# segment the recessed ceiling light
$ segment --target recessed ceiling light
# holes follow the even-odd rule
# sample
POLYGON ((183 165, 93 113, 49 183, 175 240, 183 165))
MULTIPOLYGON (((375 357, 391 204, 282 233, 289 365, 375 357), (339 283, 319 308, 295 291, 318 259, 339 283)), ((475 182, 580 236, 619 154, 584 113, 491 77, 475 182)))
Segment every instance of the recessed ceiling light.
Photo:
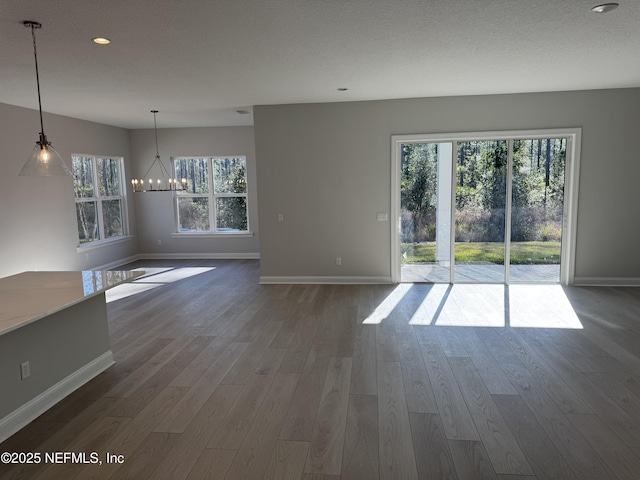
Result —
POLYGON ((598 13, 606 13, 615 9, 620 5, 617 3, 606 3, 604 4, 598 5, 591 8, 591 12, 598 13))
POLYGON ((339 91, 346 91, 349 89, 345 87, 341 87, 336 89, 339 91))
POLYGON ((110 43, 110 40, 106 38, 102 37, 96 37, 92 39, 94 43, 102 45, 106 45, 110 43))

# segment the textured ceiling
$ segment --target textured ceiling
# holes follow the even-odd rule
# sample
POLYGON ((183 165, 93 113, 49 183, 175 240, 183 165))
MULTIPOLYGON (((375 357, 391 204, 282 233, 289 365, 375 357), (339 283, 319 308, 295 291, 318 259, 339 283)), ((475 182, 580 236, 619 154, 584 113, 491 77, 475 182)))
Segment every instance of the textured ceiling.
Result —
POLYGON ((572 0, 177 0, 1 0, 0 5, 0 102, 37 109, 37 100, 30 29, 23 27, 22 20, 34 20, 44 24, 37 37, 43 107, 45 111, 128 128, 148 128, 154 124, 149 110, 158 109, 158 127, 251 125, 252 115, 237 115, 236 109, 251 109, 251 105, 385 99, 396 98, 633 87, 640 86, 640 0, 621 0, 619 8, 607 14, 593 14, 589 10, 598 1, 572 0), (109 46, 96 46, 90 38, 103 35, 113 40, 109 46), (349 87, 347 92, 336 91, 340 87, 349 87))

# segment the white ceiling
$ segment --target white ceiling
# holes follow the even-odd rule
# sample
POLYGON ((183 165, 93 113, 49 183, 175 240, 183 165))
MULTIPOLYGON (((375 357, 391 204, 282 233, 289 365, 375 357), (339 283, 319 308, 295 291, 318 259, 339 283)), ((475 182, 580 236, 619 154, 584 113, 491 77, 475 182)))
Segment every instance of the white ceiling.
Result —
POLYGON ((150 128, 153 124, 152 109, 158 109, 158 128, 252 124, 252 115, 238 115, 235 110, 266 104, 325 102, 435 96, 640 87, 640 0, 620 0, 620 8, 607 14, 590 13, 597 0, 113 0, 1 0, 0 5, 0 102, 37 109, 37 100, 31 34, 21 21, 40 21, 44 27, 36 32, 43 107, 45 111, 127 128, 150 128), (90 39, 102 35, 113 40, 109 46, 97 46, 90 39), (340 87, 349 87, 347 92, 336 91, 340 87))

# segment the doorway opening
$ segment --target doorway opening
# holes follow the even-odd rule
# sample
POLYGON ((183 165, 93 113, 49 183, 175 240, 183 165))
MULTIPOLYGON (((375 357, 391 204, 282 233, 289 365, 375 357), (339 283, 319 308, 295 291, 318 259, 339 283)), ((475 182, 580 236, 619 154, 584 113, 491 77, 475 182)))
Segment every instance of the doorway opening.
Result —
POLYGON ((572 284, 573 277, 580 129, 564 129, 560 130, 466 133, 443 135, 393 136, 392 186, 393 200, 392 213, 397 222, 392 233, 392 277, 395 282, 466 283, 549 283, 572 284))

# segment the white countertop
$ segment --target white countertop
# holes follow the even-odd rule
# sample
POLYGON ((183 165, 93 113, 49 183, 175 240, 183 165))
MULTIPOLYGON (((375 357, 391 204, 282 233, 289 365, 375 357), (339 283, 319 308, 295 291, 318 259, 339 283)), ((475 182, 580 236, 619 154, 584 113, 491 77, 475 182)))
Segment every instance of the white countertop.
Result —
POLYGON ((101 293, 112 287, 132 280, 144 274, 140 271, 39 271, 35 272, 25 272, 0 279, 0 335, 4 334, 101 293))

